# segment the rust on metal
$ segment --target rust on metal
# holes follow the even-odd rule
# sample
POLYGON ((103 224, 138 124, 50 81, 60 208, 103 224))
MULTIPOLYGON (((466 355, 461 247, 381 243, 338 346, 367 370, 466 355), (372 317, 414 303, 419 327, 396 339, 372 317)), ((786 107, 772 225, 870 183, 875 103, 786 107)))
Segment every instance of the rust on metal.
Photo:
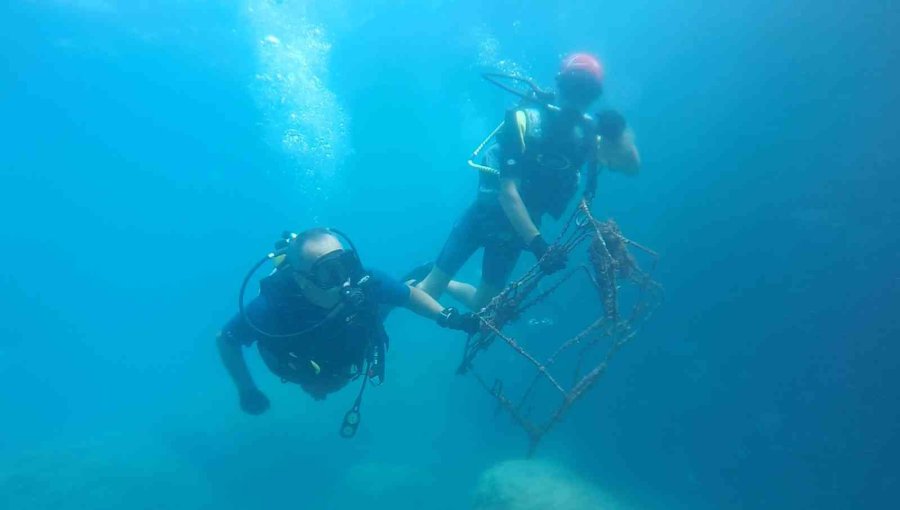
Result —
POLYGON ((476 314, 482 325, 482 331, 467 340, 458 373, 472 373, 480 384, 526 433, 530 441, 529 454, 533 453, 541 439, 562 419, 565 414, 604 374, 610 361, 620 348, 635 337, 639 328, 661 301, 662 288, 638 263, 630 248, 649 256, 654 268, 659 255, 653 251, 626 238, 613 220, 600 221, 595 218, 585 202, 581 202, 564 227, 554 243, 554 249, 563 250, 572 258, 580 250, 586 252, 586 260, 557 277, 544 274, 537 263, 519 279, 511 283, 485 307, 476 314), (549 300, 564 284, 581 278, 596 290, 601 309, 596 310, 596 317, 589 325, 561 343, 549 356, 542 358, 529 352, 523 345, 504 330, 530 309, 549 300), (498 339, 534 373, 518 398, 511 397, 508 384, 498 378, 488 385, 486 376, 475 369, 475 361, 498 339), (561 402, 542 416, 535 416, 531 409, 537 387, 543 384, 549 387, 561 402), (556 370, 564 370, 558 363, 568 353, 570 357, 571 384, 565 385, 556 370), (621 294, 626 291, 634 295, 628 303, 624 303, 621 294))

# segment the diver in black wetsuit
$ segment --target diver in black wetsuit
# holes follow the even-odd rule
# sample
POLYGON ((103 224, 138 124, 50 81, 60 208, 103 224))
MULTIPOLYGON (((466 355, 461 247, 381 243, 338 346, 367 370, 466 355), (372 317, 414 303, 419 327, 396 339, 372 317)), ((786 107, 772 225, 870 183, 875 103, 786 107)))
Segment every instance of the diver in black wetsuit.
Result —
MULTIPOLYGON (((284 381, 298 384, 315 399, 323 399, 357 377, 384 379, 384 357, 388 339, 383 323, 386 307, 405 307, 424 317, 436 320, 440 326, 473 333, 479 326, 472 315, 442 307, 425 292, 410 287, 380 271, 364 268, 350 240, 335 230, 316 228, 286 239, 281 250, 271 254, 257 265, 246 278, 241 293, 241 312, 228 322, 216 339, 221 358, 238 391, 241 409, 250 414, 261 414, 269 408, 269 399, 256 387, 244 359, 241 347, 257 343, 259 352, 269 369, 284 381), (277 269, 260 282, 260 294, 244 307, 243 292, 253 273, 268 259, 278 262, 277 269)), ((355 433, 362 388, 356 404, 356 422, 352 428, 355 433)))
POLYGON ((539 260, 543 272, 551 273, 566 267, 566 255, 550 246, 539 231, 542 215, 548 214, 557 219, 563 214, 577 189, 581 169, 586 166, 588 171, 584 196, 589 200, 593 197, 598 171, 601 166, 633 175, 639 170, 639 157, 631 136, 626 130, 624 118, 614 111, 601 112, 592 122, 584 114, 602 92, 603 71, 600 63, 593 56, 581 53, 572 55, 563 60, 557 79, 560 107, 552 108, 548 105, 520 107, 509 111, 493 145, 486 151, 483 163, 477 198, 457 222, 433 267, 421 267, 410 273, 410 279, 417 281, 419 288, 438 299, 445 290, 473 310, 480 309, 505 286, 522 250, 527 249, 539 260), (481 285, 477 288, 451 279, 478 248, 484 248, 481 285))

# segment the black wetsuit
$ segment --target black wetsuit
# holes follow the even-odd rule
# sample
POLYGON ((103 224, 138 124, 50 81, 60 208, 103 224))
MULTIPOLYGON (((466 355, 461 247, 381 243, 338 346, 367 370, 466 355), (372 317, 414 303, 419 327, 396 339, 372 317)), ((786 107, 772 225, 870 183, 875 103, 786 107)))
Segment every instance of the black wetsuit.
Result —
POLYGON ((223 338, 248 346, 256 342, 262 358, 272 372, 283 379, 300 385, 315 398, 323 398, 329 393, 339 390, 363 370, 370 349, 381 349, 381 357, 388 338, 383 326, 383 308, 406 305, 409 298, 409 287, 379 271, 366 271, 370 278, 365 288, 367 305, 359 310, 346 309, 328 318, 330 311, 314 305, 305 298, 288 275, 277 272, 261 282, 260 295, 247 304, 246 312, 253 325, 267 333, 282 335, 303 331, 320 324, 306 333, 286 338, 274 338, 259 334, 238 314, 230 320, 222 332, 223 338))
POLYGON ((510 111, 496 141, 485 153, 483 164, 499 170, 500 175, 481 173, 477 199, 466 210, 455 225, 435 265, 450 276, 454 275, 478 248, 484 247, 482 278, 485 283, 498 287, 505 285, 525 245, 513 227, 499 203, 498 195, 501 178, 515 178, 520 180, 519 192, 534 224, 540 226, 542 215, 547 214, 559 219, 578 187, 580 169, 594 154, 596 139, 581 115, 573 112, 556 112, 541 108, 525 108, 510 111), (524 130, 516 120, 517 112, 525 117, 524 130))

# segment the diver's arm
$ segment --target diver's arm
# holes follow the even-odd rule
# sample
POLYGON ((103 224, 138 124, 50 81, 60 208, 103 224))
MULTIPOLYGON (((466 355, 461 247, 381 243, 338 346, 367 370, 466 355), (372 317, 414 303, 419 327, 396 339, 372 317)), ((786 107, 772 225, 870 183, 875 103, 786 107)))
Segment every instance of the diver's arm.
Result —
POLYGON ((462 313, 454 308, 443 308, 435 299, 425 292, 415 287, 410 287, 410 294, 406 307, 415 313, 421 316, 435 321, 438 325, 442 327, 465 332, 472 335, 478 332, 480 328, 480 323, 473 313, 462 313))
POLYGON ((410 291, 409 298, 405 307, 418 315, 432 320, 436 320, 440 317, 444 307, 438 303, 435 299, 425 292, 415 287, 410 287, 410 291))
POLYGON ((597 148, 598 150, 598 159, 601 165, 606 167, 610 170, 629 175, 638 175, 640 168, 640 156, 634 140, 634 133, 630 130, 626 130, 619 139, 614 141, 604 138, 600 138, 597 148))
POLYGON ((243 356, 242 347, 238 342, 232 341, 223 334, 220 333, 217 337, 217 347, 223 364, 239 392, 243 392, 257 389, 243 356))
POLYGON ((512 225, 514 229, 527 245, 541 233, 532 220, 528 211, 518 191, 518 179, 512 178, 501 178, 498 199, 503 210, 512 225))
POLYGON ((567 255, 565 251, 552 247, 544 238, 532 220, 519 194, 517 180, 510 178, 501 178, 500 183, 499 201, 505 213, 515 230, 525 243, 527 250, 531 252, 539 262, 542 271, 546 274, 551 274, 565 268, 567 261, 567 255))

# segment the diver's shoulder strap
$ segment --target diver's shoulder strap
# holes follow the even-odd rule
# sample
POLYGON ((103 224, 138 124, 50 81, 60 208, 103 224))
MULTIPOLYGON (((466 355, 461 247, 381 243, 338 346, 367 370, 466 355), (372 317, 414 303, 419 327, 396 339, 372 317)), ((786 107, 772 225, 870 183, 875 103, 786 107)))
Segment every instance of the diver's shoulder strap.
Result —
POLYGON ((525 110, 515 110, 514 116, 517 138, 519 145, 520 153, 524 153, 527 147, 526 142, 526 136, 528 129, 528 116, 525 110))
POLYGON ((500 169, 484 164, 480 164, 475 161, 492 139, 507 151, 517 151, 519 155, 525 154, 530 143, 539 141, 543 134, 542 123, 542 110, 528 107, 518 107, 506 111, 504 119, 475 149, 467 162, 469 166, 486 174, 499 175, 500 169))
POLYGON ((510 149, 517 148, 520 154, 524 154, 530 143, 539 139, 542 135, 542 129, 541 114, 540 110, 533 108, 517 108, 507 111, 504 123, 504 136, 501 142, 510 149))
POLYGON ((542 116, 543 112, 539 109, 533 108, 527 108, 522 111, 525 122, 523 128, 524 138, 528 141, 537 140, 541 138, 543 134, 543 127, 542 116))

